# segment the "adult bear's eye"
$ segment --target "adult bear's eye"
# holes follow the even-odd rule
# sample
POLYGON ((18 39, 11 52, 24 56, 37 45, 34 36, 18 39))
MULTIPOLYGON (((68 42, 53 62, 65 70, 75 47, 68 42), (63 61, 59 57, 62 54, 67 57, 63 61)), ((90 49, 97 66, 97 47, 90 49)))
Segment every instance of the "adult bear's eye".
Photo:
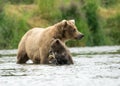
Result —
POLYGON ((72 29, 71 32, 71 33, 76 32, 76 29, 72 29))
POLYGON ((73 29, 73 32, 76 32, 76 29, 73 29))

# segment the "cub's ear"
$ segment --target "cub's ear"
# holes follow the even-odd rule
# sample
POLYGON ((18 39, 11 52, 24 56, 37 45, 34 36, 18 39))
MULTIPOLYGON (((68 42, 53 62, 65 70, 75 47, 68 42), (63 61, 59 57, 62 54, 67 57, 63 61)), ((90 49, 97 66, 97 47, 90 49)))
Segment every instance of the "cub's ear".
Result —
POLYGON ((56 39, 56 43, 59 44, 60 44, 60 40, 58 39, 56 39))
POLYGON ((73 19, 68 21, 72 23, 75 24, 75 20, 73 19))

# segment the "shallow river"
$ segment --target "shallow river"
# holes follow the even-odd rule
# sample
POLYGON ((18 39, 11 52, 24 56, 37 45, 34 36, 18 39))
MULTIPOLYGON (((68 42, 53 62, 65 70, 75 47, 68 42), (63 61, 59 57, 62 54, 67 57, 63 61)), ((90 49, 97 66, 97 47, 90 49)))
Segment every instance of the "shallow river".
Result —
POLYGON ((36 65, 31 63, 31 61, 28 61, 27 64, 22 65, 18 64, 16 64, 16 54, 17 50, 0 50, 0 86, 120 86, 120 46, 105 46, 101 47, 86 47, 74 48, 70 48, 70 50, 73 56, 74 64, 74 65, 55 66, 53 65, 36 65))

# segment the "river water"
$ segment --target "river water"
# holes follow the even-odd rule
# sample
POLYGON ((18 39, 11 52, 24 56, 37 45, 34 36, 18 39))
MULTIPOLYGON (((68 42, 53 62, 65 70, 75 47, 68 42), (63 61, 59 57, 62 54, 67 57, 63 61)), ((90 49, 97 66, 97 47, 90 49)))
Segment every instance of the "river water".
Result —
POLYGON ((31 63, 33 62, 29 61, 26 63, 28 64, 19 65, 21 64, 16 64, 16 56, 17 50, 0 50, 0 86, 120 86, 120 46, 104 46, 100 47, 79 47, 69 48, 73 56, 74 64, 75 65, 65 65, 61 66, 49 65, 37 65, 31 63))

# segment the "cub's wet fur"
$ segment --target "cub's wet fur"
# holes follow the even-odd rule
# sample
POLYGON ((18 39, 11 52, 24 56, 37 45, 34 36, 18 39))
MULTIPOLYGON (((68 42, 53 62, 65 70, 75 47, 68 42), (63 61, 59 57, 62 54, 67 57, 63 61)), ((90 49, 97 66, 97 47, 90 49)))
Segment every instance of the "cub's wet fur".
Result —
POLYGON ((59 65, 72 64, 73 64, 72 56, 71 55, 69 51, 63 42, 58 39, 54 39, 52 43, 51 44, 51 45, 48 58, 49 58, 49 63, 59 65))

